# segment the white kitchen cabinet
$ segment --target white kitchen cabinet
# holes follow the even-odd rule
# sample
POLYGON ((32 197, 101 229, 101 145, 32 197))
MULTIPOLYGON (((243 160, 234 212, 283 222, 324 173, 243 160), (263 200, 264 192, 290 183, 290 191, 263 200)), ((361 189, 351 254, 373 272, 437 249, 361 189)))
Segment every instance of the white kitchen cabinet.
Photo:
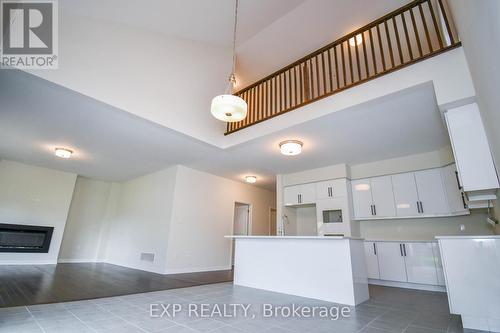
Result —
POLYGON ((376 242, 376 246, 378 255, 378 260, 380 275, 380 279, 384 280, 400 282, 407 282, 407 279, 405 263, 403 251, 403 244, 396 242, 376 242))
POLYGON ((311 183, 309 184, 304 184, 300 185, 288 186, 284 188, 284 193, 283 197, 285 206, 289 206, 305 204, 310 204, 315 203, 316 199, 316 189, 315 184, 311 183))
POLYGON ((498 178, 478 107, 476 103, 470 104, 448 110, 445 114, 446 121, 449 133, 457 168, 464 191, 468 192, 469 200, 473 201, 476 197, 475 192, 480 191, 478 194, 478 200, 488 197, 494 200, 496 190, 499 186, 498 178), (483 192, 489 190, 489 194, 483 192))
POLYGON ((441 256, 440 252, 439 245, 438 243, 432 243, 433 252, 434 256, 436 269, 437 277, 437 284, 440 286, 445 286, 445 279, 441 256))
POLYGON ((419 209, 417 189, 415 181, 414 173, 403 173, 401 174, 392 175, 392 179, 393 187, 396 209, 396 215, 401 217, 410 216, 415 216, 419 214, 419 209))
POLYGON ((403 252, 405 264, 406 265, 407 281, 411 283, 434 285, 438 285, 436 266, 432 243, 428 242, 422 243, 409 242, 411 243, 403 243, 403 252))
POLYGON ((460 185, 458 175, 455 164, 451 164, 441 169, 441 173, 448 203, 451 213, 455 214, 462 213, 468 213, 468 210, 465 199, 465 196, 460 185))
POLYGON ((375 177, 370 179, 373 207, 375 217, 392 217, 396 216, 393 190, 392 185, 392 181, 390 176, 383 176, 381 177, 375 177))
POLYGON ((377 252, 377 246, 376 242, 364 242, 365 254, 365 256, 367 271, 368 278, 373 279, 380 279, 380 275, 379 268, 377 252))
POLYGON ((343 197, 347 195, 346 186, 346 179, 337 179, 335 180, 331 180, 319 182, 316 183, 316 198, 319 200, 334 198, 339 197, 343 197))
POLYGON ((352 189, 353 203, 354 214, 357 219, 368 218, 373 217, 373 206, 371 190, 371 186, 370 179, 361 179, 359 180, 355 180, 351 182, 352 189))
POLYGON ((448 214, 450 212, 444 189, 440 169, 431 169, 420 171, 414 173, 416 182, 419 201, 419 213, 425 215, 441 215, 448 214))

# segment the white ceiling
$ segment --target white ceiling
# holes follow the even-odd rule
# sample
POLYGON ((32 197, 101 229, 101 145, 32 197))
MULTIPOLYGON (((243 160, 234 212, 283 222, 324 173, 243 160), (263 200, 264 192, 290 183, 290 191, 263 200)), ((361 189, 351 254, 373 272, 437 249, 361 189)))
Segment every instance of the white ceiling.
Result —
POLYGON ((450 144, 438 110, 432 85, 428 84, 349 109, 334 113, 225 150, 214 147, 67 89, 23 72, 3 69, 0 73, 0 158, 8 159, 70 172, 97 179, 112 181, 123 181, 176 164, 181 164, 240 181, 247 174, 255 174, 260 178, 257 185, 268 188, 274 187, 275 174, 292 172, 339 163, 355 164, 436 150, 450 144), (304 143, 304 153, 295 157, 286 157, 279 154, 278 143, 287 138, 301 139, 304 143), (52 152, 56 146, 70 147, 76 151, 74 158, 67 160, 57 159, 52 152))
MULTIPOLYGON (((66 13, 112 22, 125 24, 164 34, 220 46, 231 46, 234 20, 234 0, 106 0, 63 0, 59 2, 62 15, 66 13)), ((306 0, 240 0, 238 31, 238 43, 242 43, 273 22, 306 0)))

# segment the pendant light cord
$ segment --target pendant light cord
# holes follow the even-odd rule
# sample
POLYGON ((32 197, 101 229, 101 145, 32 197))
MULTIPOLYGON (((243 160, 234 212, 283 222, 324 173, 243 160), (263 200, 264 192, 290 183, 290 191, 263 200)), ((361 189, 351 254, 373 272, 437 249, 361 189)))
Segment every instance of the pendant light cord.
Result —
POLYGON ((238 14, 239 0, 235 0, 235 17, 234 21, 233 40, 233 50, 232 69, 232 75, 236 74, 235 73, 236 61, 236 36, 237 32, 238 14))

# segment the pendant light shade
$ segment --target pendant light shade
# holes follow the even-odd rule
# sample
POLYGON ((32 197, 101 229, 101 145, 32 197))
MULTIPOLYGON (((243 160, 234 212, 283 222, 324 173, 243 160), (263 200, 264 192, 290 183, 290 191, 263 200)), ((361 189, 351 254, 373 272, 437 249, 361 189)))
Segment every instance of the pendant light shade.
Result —
POLYGON ((212 99, 211 108, 211 112, 213 116, 219 120, 227 122, 237 122, 242 120, 246 117, 248 108, 246 102, 241 98, 237 96, 226 94, 217 96, 212 99))
POLYGON ((235 7, 234 28, 233 35, 232 66, 232 71, 229 77, 229 83, 225 93, 217 96, 212 99, 211 108, 211 114, 217 119, 226 122, 237 122, 246 119, 248 107, 246 102, 241 98, 232 94, 233 87, 236 83, 235 73, 236 59, 236 37, 238 17, 238 5, 239 1, 235 0, 235 7))

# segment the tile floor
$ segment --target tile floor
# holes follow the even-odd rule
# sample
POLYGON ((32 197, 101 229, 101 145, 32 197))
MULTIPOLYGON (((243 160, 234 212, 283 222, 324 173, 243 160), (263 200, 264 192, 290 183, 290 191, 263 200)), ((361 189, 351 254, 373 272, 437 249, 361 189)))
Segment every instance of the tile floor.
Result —
MULTIPOLYGON (((315 300, 254 289, 234 286, 230 283, 216 284, 91 300, 0 309, 0 332, 19 333, 44 332, 48 333, 113 332, 121 333, 136 332, 162 332, 166 333, 209 332, 218 333, 265 332, 288 333, 292 332, 399 333, 454 333, 463 332, 459 316, 449 315, 446 294, 375 286, 370 286, 371 299, 357 307, 352 309, 350 317, 333 320, 326 318, 287 318, 283 317, 263 318, 262 304, 316 306, 342 306, 315 300), (236 317, 217 316, 210 318, 195 317, 195 313, 202 314, 201 309, 202 304, 208 304, 209 312, 217 308, 222 311, 224 304, 238 304, 252 304, 246 318, 242 309, 238 309, 236 317), (151 304, 178 304, 183 309, 173 317, 151 318, 150 313, 151 304), (188 307, 190 303, 197 307, 189 317, 188 307)), ((159 311, 154 306, 156 316, 162 312, 162 307, 158 306, 159 311)), ((172 308, 167 309, 172 315, 172 308)))

